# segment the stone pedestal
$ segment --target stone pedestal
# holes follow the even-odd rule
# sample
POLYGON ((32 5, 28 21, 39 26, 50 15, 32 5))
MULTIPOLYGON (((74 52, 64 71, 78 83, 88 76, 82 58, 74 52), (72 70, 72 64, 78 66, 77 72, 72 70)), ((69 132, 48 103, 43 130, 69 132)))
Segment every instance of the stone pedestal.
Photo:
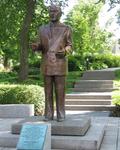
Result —
MULTIPOLYGON (((73 119, 69 119, 69 118, 62 122, 58 122, 54 121, 48 122, 51 123, 51 137, 51 147, 52 149, 56 149, 67 150, 67 149, 72 150, 100 150, 101 143, 104 135, 104 125, 92 124, 90 118, 89 118, 79 117, 81 118, 73 119)), ((16 124, 13 124, 12 127, 12 134, 18 136, 18 135, 20 132, 23 124, 27 123, 28 122, 34 123, 43 121, 43 118, 41 117, 31 117, 29 118, 23 119, 23 120, 16 124)), ((44 149, 47 150, 49 149, 44 149)))
POLYGON ((103 126, 95 125, 91 125, 91 126, 87 133, 83 136, 52 136, 52 147, 53 149, 70 150, 100 150, 101 143, 104 135, 104 131, 105 127, 103 126))
MULTIPOLYGON (((81 117, 80 119, 76 119, 70 120, 72 119, 67 119, 64 121, 63 122, 49 121, 50 124, 51 122, 51 134, 54 135, 68 135, 79 136, 77 135, 81 136, 85 135, 85 134, 89 128, 91 123, 91 120, 88 118, 81 117)), ((31 117, 24 119, 18 123, 12 125, 12 133, 15 134, 19 134, 21 130, 23 124, 29 122, 34 122, 43 121, 43 118, 41 117, 31 117)))

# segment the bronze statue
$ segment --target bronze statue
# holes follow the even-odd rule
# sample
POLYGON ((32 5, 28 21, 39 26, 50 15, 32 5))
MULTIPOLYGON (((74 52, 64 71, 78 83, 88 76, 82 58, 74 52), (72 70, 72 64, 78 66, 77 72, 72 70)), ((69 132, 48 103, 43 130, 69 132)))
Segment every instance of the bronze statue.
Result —
POLYGON ((54 108, 53 91, 53 87, 55 88, 56 104, 57 117, 57 121, 63 121, 65 118, 65 78, 67 71, 67 59, 66 57, 67 53, 71 52, 72 44, 71 35, 71 31, 70 27, 64 24, 59 21, 62 14, 61 8, 60 7, 55 5, 51 5, 49 8, 50 23, 46 25, 40 27, 38 33, 38 38, 37 42, 32 44, 32 49, 35 51, 41 51, 42 55, 42 65, 41 65, 43 76, 44 74, 44 79, 45 99, 45 119, 46 121, 55 119, 54 118, 54 108))

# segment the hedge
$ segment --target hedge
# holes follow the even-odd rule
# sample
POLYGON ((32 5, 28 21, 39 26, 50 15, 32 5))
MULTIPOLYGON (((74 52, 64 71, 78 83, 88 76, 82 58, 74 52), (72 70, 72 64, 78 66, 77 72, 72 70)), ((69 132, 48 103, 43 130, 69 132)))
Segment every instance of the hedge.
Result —
POLYGON ((42 87, 35 85, 0 85, 0 104, 34 104, 35 106, 35 115, 39 115, 43 114, 44 110, 44 91, 42 87))
POLYGON ((69 71, 77 71, 82 70, 80 71, 89 70, 94 70, 106 68, 119 67, 120 67, 120 56, 118 56, 110 54, 92 54, 90 55, 83 55, 85 56, 77 55, 73 55, 69 56, 69 62, 68 60, 69 64, 68 62, 69 67, 69 71))

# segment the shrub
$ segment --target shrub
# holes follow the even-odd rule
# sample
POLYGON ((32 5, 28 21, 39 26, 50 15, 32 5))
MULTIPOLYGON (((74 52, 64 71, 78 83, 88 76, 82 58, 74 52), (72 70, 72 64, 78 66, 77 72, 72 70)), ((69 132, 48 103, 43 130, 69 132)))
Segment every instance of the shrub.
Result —
POLYGON ((72 55, 68 57, 68 70, 71 71, 81 71, 85 70, 86 66, 85 61, 83 57, 79 55, 72 55))
POLYGON ((43 114, 44 108, 44 95, 43 88, 39 87, 41 86, 33 85, 0 85, 0 104, 34 104, 35 106, 35 115, 39 115, 43 114))
POLYGON ((69 59, 69 71, 77 71, 82 70, 80 71, 87 70, 95 70, 107 68, 118 67, 120 67, 120 56, 118 56, 110 54, 90 54, 86 55, 82 55, 84 56, 78 55, 70 56, 69 59))
MULTIPOLYGON (((116 90, 112 92, 112 100, 114 105, 116 105, 116 106, 112 112, 111 111, 111 116, 116 117, 120 117, 120 90, 116 90)), ((118 88, 119 86, 120 85, 115 86, 118 88)))
POLYGON ((6 83, 4 84, 12 83, 16 83, 17 81, 17 74, 14 72, 0 72, 0 83, 6 83))

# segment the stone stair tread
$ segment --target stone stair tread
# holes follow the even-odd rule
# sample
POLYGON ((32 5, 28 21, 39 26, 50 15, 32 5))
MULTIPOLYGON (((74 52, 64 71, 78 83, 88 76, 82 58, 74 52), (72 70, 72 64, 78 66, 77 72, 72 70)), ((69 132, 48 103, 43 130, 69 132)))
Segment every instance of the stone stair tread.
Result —
POLYGON ((76 82, 101 82, 99 83, 104 82, 104 83, 107 82, 112 82, 113 84, 113 80, 79 80, 76 82))
POLYGON ((92 88, 97 89, 113 89, 114 91, 113 87, 114 89, 113 85, 107 85, 109 84, 104 85, 92 84, 83 84, 85 85, 81 84, 76 84, 75 83, 74 88, 79 88, 90 89, 90 88, 94 89, 92 88))
POLYGON ((75 86, 76 86, 80 87, 78 86, 85 87, 89 86, 94 87, 105 87, 103 86, 110 88, 114 87, 113 86, 113 84, 111 82, 110 84, 106 83, 91 83, 83 82, 85 83, 80 82, 79 83, 75 83, 74 87, 75 86))
POLYGON ((111 101, 111 99, 65 99, 65 101, 97 101, 95 102, 100 101, 111 101))
POLYGON ((78 92, 93 92, 91 91, 96 92, 112 92, 112 91, 117 89, 115 88, 71 88, 71 91, 78 92))
POLYGON ((100 90, 98 89, 102 90, 100 89, 107 90, 107 89, 110 90, 108 89, 112 90, 116 90, 118 88, 109 88, 97 87, 93 88, 95 87, 90 87, 86 88, 82 87, 76 87, 74 88, 70 88, 73 89, 85 89, 83 90, 92 89, 96 89, 100 90))
POLYGON ((102 94, 104 93, 100 94, 98 93, 99 94, 93 93, 95 94, 87 92, 82 93, 84 92, 79 93, 81 92, 76 92, 73 94, 66 94, 66 97, 64 98, 69 99, 111 99, 111 93, 107 94, 102 94))
POLYGON ((80 110, 87 110, 90 111, 88 110, 93 111, 110 111, 114 109, 116 107, 113 105, 67 105, 65 106, 66 110, 76 111, 77 109, 77 111, 80 110))
POLYGON ((80 106, 87 105, 94 105, 92 106, 97 105, 111 105, 111 100, 107 101, 92 101, 88 100, 90 101, 65 101, 65 104, 68 105, 82 105, 80 106))
POLYGON ((93 105, 95 106, 91 105, 81 105, 83 106, 79 105, 65 105, 68 106, 73 106, 74 108, 74 106, 87 107, 115 107, 115 105, 93 105))
POLYGON ((100 96, 104 95, 102 96, 111 95, 111 92, 85 92, 77 93, 73 92, 75 93, 66 94, 66 96, 71 96, 69 95, 74 96, 72 95, 76 96, 77 94, 77 96, 84 95, 90 95, 88 96, 92 95, 96 95, 94 96, 98 95, 100 96))

